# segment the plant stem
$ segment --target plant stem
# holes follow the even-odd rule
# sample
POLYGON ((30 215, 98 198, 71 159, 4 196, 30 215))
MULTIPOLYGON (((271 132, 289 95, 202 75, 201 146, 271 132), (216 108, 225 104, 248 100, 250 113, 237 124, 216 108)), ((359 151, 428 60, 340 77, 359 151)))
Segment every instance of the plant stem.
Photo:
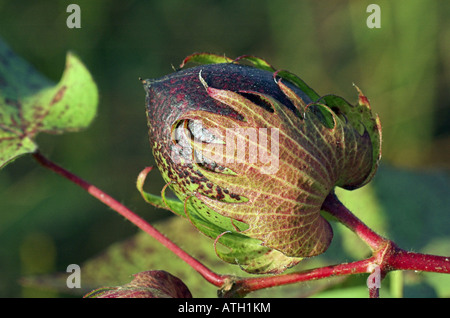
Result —
POLYGON ((333 215, 338 220, 359 236, 363 241, 367 243, 377 257, 377 262, 385 272, 396 270, 412 270, 445 273, 450 273, 450 257, 446 257, 419 253, 409 252, 400 248, 392 241, 382 237, 369 228, 340 202, 334 193, 330 193, 321 208, 333 215))
POLYGON ((439 256, 406 251, 395 246, 394 245, 393 250, 386 261, 388 265, 390 270, 407 270, 422 271, 440 273, 450 273, 450 257, 439 256))
POLYGON ((390 275, 390 291, 391 295, 395 298, 402 298, 403 296, 403 271, 393 271, 390 275))
POLYGON ((372 251, 376 251, 380 249, 390 241, 382 237, 369 228, 339 201, 334 192, 331 192, 326 198, 321 208, 326 211, 336 218, 340 222, 358 235, 362 240, 368 244, 372 251))
MULTIPOLYGON (((450 273, 450 257, 431 255, 405 251, 391 241, 380 236, 368 227, 345 207, 333 193, 327 196, 322 208, 358 235, 371 248, 373 253, 372 257, 360 261, 323 267, 294 273, 271 276, 243 278, 235 278, 229 275, 220 275, 212 271, 165 236, 143 219, 101 190, 68 171, 45 157, 41 153, 37 152, 32 155, 41 165, 55 172, 84 189, 90 194, 117 212, 158 241, 182 259, 214 286, 221 287, 222 296, 227 297, 243 296, 253 291, 266 288, 306 281, 316 280, 329 277, 366 273, 372 273, 374 266, 379 266, 382 279, 389 271, 400 270, 411 270, 444 273, 450 273)), ((379 297, 378 288, 369 288, 369 297, 379 297)))
POLYGON ((306 281, 311 281, 331 277, 354 274, 369 273, 371 267, 376 258, 372 257, 367 259, 350 263, 329 266, 287 274, 284 274, 266 277, 244 278, 235 282, 234 289, 227 294, 234 296, 234 295, 241 296, 256 290, 306 281))
POLYGON ((369 298, 379 298, 379 288, 375 288, 377 287, 373 288, 369 288, 369 298))
POLYGON ((42 166, 53 171, 79 186, 85 190, 90 194, 120 214, 139 228, 157 240, 182 259, 205 278, 209 282, 216 286, 222 286, 226 279, 226 276, 216 274, 169 239, 143 219, 123 205, 101 190, 86 181, 75 175, 43 156, 40 152, 37 152, 32 155, 42 166))
MULTIPOLYGON (((380 280, 385 277, 389 271, 398 270, 413 270, 444 273, 450 273, 450 257, 446 257, 417 253, 409 252, 400 248, 393 242, 380 236, 368 227, 344 206, 332 192, 326 199, 322 207, 322 209, 333 215, 336 219, 358 235, 372 249, 373 257, 364 260, 346 264, 342 264, 314 269, 295 273, 259 278, 247 278, 235 281, 235 285, 228 291, 223 294, 226 296, 242 296, 250 292, 265 288, 306 281, 314 280, 329 277, 365 273, 372 273, 374 266, 379 266, 380 272, 380 280)), ((379 298, 379 288, 371 287, 368 292, 370 298, 379 298)))

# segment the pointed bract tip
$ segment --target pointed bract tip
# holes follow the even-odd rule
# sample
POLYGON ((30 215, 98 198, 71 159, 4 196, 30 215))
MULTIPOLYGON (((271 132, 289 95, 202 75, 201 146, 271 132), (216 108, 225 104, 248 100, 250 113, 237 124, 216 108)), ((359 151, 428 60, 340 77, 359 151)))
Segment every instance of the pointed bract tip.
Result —
POLYGON ((370 103, 368 99, 362 92, 360 88, 354 83, 353 84, 353 85, 356 89, 358 92, 358 101, 359 105, 368 107, 370 110, 370 103))

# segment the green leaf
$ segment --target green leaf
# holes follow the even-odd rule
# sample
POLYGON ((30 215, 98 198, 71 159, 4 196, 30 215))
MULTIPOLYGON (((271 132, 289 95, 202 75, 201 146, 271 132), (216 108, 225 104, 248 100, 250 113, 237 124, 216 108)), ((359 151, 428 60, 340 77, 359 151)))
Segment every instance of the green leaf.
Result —
POLYGON ((276 74, 282 78, 287 80, 294 84, 304 92, 310 99, 314 101, 318 100, 320 96, 310 87, 301 79, 296 75, 288 71, 282 70, 276 74))
POLYGON ((255 56, 247 55, 245 55, 240 57, 236 60, 246 60, 250 62, 256 67, 260 69, 265 70, 271 72, 275 72, 275 69, 266 61, 262 59, 255 56))
POLYGON ((34 141, 37 134, 43 132, 54 134, 69 131, 75 131, 88 127, 95 116, 98 100, 98 94, 97 87, 89 72, 78 58, 72 53, 67 53, 65 69, 61 79, 57 84, 53 83, 38 72, 24 60, 18 56, 0 39, 0 168, 22 155, 36 151, 38 147, 34 141))
POLYGON ((206 53, 195 53, 190 55, 184 59, 179 68, 182 68, 188 63, 211 64, 220 63, 229 63, 233 62, 233 60, 224 56, 214 54, 206 53))

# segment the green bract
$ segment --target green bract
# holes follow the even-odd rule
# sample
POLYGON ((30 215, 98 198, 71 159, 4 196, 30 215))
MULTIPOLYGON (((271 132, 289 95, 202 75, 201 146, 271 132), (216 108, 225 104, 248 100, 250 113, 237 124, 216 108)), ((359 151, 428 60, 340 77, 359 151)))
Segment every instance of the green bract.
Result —
POLYGON ((207 64, 178 71, 160 79, 143 81, 145 89, 150 141, 156 162, 164 178, 179 200, 170 200, 145 193, 142 188, 143 178, 139 179, 138 187, 147 201, 186 217, 204 234, 214 239, 218 256, 228 262, 240 265, 244 270, 254 273, 278 273, 296 264, 303 258, 321 254, 328 248, 333 235, 331 226, 321 215, 321 207, 327 195, 337 186, 349 189, 358 188, 370 181, 376 171, 381 154, 381 127, 378 117, 373 117, 368 100, 358 88, 358 105, 352 105, 336 95, 320 96, 294 75, 285 71, 277 71, 265 61, 255 57, 247 56, 234 60, 212 54, 194 54, 183 60, 182 69, 187 62, 198 62, 207 64), (228 249, 219 248, 216 243, 226 246, 228 249))

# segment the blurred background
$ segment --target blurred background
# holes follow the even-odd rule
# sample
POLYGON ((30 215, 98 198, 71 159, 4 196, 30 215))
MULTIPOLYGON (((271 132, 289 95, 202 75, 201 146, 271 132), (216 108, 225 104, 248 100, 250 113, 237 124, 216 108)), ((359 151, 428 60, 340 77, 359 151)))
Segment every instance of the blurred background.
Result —
MULTIPOLYGON (((145 93, 138 78, 156 78, 172 72, 172 66, 178 66, 186 55, 196 52, 210 52, 235 57, 248 53, 264 58, 276 68, 291 70, 320 94, 334 93, 356 103, 357 94, 352 84, 358 85, 371 102, 373 111, 379 114, 383 129, 383 164, 407 171, 438 171, 444 186, 433 192, 437 197, 447 196, 450 158, 450 2, 417 0, 407 1, 271 1, 251 0, 205 1, 201 0, 133 1, 79 0, 63 1, 0 1, 0 36, 16 52, 49 78, 57 82, 62 74, 67 51, 74 51, 90 70, 99 87, 100 99, 97 118, 87 130, 58 136, 40 134, 37 141, 43 153, 72 172, 91 182, 154 223, 168 216, 168 212, 156 210, 144 203, 135 187, 136 177, 144 167, 154 164, 148 142, 144 104, 145 93), (69 29, 66 25, 67 7, 72 2, 81 7, 81 29, 69 29), (381 28, 368 29, 366 8, 373 2, 381 7, 381 28)), ((79 264, 107 248, 111 244, 138 232, 135 227, 72 184, 38 166, 29 156, 24 156, 0 171, 0 297, 27 297, 52 295, 29 290, 17 283, 21 276, 65 271, 68 264, 79 264)), ((147 187, 150 192, 158 193, 164 184, 156 171, 148 178, 147 187)), ((440 206, 442 211, 449 212, 448 206, 440 206)), ((448 215, 443 224, 449 224, 448 215)))

